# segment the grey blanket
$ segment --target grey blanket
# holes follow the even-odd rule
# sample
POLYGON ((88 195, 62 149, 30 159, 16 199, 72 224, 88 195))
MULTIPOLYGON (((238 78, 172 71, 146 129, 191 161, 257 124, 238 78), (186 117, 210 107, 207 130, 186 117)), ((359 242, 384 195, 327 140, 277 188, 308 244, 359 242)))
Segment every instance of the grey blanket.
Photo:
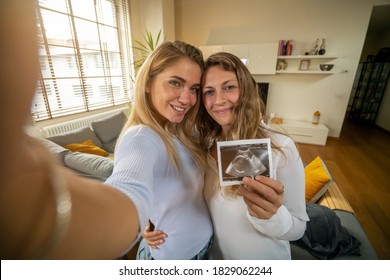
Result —
POLYGON ((291 242, 305 249, 318 259, 332 259, 337 256, 346 255, 355 255, 360 256, 360 246, 361 242, 351 235, 348 231, 342 224, 338 216, 328 207, 311 203, 307 203, 306 206, 307 213, 310 219, 307 223, 307 227, 305 233, 301 239, 291 242))

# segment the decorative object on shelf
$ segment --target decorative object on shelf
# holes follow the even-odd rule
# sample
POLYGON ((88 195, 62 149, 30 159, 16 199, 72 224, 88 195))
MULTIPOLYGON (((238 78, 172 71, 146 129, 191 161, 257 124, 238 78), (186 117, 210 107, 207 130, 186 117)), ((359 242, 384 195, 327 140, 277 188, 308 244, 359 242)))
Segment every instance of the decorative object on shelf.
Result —
POLYGON ((275 119, 276 113, 270 113, 268 120, 267 124, 268 123, 269 124, 274 123, 272 121, 274 117, 275 119))
POLYGON ((319 124, 320 118, 320 113, 321 112, 318 111, 314 112, 312 122, 312 124, 316 124, 315 125, 319 124))
POLYGON ((320 48, 318 52, 319 55, 324 55, 326 51, 325 48, 325 39, 322 39, 322 42, 320 48))
POLYGON ((279 40, 279 47, 278 54, 279 56, 288 55, 292 55, 292 53, 294 42, 293 40, 279 40))
POLYGON ((312 50, 310 50, 309 55, 318 55, 320 48, 320 39, 317 38, 314 46, 312 50))
POLYGON ((333 68, 334 64, 320 64, 319 66, 322 71, 329 71, 333 68))
POLYGON ((305 60, 301 60, 299 68, 299 70, 305 70, 305 71, 309 70, 310 62, 310 60, 309 60, 303 59, 305 60))
POLYGON ((278 61, 277 65, 276 70, 286 70, 286 69, 288 65, 288 63, 284 60, 280 60, 282 61, 278 61))
POLYGON ((283 124, 283 118, 278 117, 274 117, 270 122, 270 124, 283 124))

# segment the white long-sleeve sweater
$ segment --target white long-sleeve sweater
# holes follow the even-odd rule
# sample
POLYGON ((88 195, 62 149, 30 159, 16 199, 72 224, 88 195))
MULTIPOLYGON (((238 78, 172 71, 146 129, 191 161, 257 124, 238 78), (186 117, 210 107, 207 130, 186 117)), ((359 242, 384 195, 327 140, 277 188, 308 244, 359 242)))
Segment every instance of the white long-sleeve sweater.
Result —
POLYGON ((237 259, 241 260, 254 259, 291 259, 290 245, 289 241, 296 240, 303 236, 306 227, 306 223, 309 219, 306 212, 305 197, 305 180, 303 166, 300 156, 291 138, 277 133, 270 133, 271 141, 281 147, 286 156, 286 160, 280 153, 273 151, 272 156, 275 179, 280 180, 285 187, 283 204, 272 218, 267 220, 258 219, 249 215, 246 204, 241 196, 230 198, 223 195, 218 189, 218 171, 216 162, 210 155, 208 159, 209 167, 206 174, 204 193, 212 219, 214 228, 214 238, 210 253, 211 259, 237 259))
POLYGON ((156 227, 168 235, 163 244, 156 250, 150 250, 154 259, 189 259, 195 256, 208 242, 213 232, 212 225, 205 200, 202 192, 204 183, 203 179, 204 175, 197 167, 193 159, 179 141, 174 141, 181 160, 181 173, 176 172, 170 160, 164 143, 157 133, 146 126, 141 125, 130 127, 123 136, 116 148, 113 174, 107 179, 106 183, 115 187, 129 196, 135 203, 141 223, 141 232, 145 227, 149 217, 156 227), (153 206, 150 213, 147 207, 151 202, 153 206))

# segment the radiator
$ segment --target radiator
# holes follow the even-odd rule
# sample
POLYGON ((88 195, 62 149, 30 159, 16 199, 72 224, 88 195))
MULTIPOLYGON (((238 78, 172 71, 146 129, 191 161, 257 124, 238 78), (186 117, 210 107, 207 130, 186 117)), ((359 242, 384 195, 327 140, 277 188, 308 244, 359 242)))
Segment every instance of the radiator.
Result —
POLYGON ((57 135, 62 134, 84 127, 90 127, 91 122, 98 121, 110 116, 118 112, 123 111, 124 111, 123 107, 122 109, 113 110, 111 111, 93 115, 73 120, 56 124, 54 125, 46 126, 41 128, 41 134, 44 138, 49 137, 57 135))

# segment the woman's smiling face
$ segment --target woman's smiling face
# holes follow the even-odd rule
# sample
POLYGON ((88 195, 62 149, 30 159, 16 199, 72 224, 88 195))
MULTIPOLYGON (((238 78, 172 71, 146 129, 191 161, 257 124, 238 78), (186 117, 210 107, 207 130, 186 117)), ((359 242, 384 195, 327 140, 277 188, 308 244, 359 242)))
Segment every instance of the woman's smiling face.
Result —
POLYGON ((224 70, 219 66, 212 66, 206 70, 202 82, 202 93, 204 105, 209 114, 218 124, 222 126, 222 130, 226 133, 230 128, 235 116, 233 110, 239 98, 240 90, 237 78, 234 72, 224 70))
POLYGON ((161 117, 160 122, 163 123, 167 121, 174 123, 180 123, 183 119, 185 115, 196 102, 200 89, 201 70, 199 65, 187 58, 182 58, 159 74, 153 79, 150 86, 146 88, 147 93, 151 94, 151 98, 153 105, 161 117))

